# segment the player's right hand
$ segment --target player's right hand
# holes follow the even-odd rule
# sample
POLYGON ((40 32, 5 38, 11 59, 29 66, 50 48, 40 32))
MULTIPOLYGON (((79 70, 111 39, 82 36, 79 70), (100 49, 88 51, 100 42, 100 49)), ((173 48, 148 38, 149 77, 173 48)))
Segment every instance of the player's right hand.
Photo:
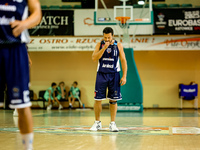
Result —
POLYGON ((107 49, 109 47, 110 43, 109 41, 105 41, 105 43, 104 48, 107 49))

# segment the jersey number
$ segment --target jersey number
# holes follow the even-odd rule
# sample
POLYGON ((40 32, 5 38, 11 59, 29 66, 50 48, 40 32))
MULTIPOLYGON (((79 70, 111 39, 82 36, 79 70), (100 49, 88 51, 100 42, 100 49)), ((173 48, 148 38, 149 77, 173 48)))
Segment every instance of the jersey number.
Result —
POLYGON ((117 50, 114 50, 114 56, 117 56, 117 50))

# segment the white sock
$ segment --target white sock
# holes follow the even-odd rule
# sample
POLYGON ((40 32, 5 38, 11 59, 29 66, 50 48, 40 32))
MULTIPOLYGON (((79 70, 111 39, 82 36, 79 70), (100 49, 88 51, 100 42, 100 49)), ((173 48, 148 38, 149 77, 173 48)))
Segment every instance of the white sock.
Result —
POLYGON ((24 147, 24 150, 32 150, 33 148, 33 140, 34 134, 33 133, 29 133, 27 134, 21 134, 22 138, 22 143, 24 147))
POLYGON ((100 121, 95 121, 95 123, 102 122, 100 121))
POLYGON ((73 104, 70 103, 69 105, 71 106, 73 104))
POLYGON ((115 121, 111 121, 111 123, 115 123, 115 121))

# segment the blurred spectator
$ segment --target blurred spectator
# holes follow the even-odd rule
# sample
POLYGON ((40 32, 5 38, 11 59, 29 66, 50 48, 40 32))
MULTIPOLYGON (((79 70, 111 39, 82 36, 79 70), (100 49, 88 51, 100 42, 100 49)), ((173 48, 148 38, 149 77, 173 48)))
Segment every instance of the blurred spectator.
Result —
POLYGON ((46 91, 44 95, 44 98, 47 102, 48 100, 47 110, 50 110, 52 107, 52 103, 54 103, 55 96, 55 92, 57 84, 54 82, 51 84, 51 88, 50 86, 46 91))
POLYGON ((70 89, 70 94, 68 98, 69 104, 69 108, 72 108, 74 103, 75 99, 79 99, 79 88, 77 87, 78 83, 77 81, 74 81, 72 87, 70 89))
POLYGON ((66 95, 65 84, 62 80, 62 82, 60 82, 56 89, 57 93, 57 97, 56 95, 55 99, 58 103, 59 104, 59 108, 57 109, 61 109, 64 107, 60 104, 59 100, 64 99, 65 99, 66 95))
POLYGON ((189 85, 195 85, 196 84, 193 80, 192 83, 191 81, 189 85))

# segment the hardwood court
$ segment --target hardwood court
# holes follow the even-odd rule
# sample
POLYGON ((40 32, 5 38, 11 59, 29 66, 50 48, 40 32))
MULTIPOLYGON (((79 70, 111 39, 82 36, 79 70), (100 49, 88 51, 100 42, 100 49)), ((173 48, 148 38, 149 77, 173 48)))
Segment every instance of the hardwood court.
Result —
MULTIPOLYGON (((43 110, 33 110, 33 111, 35 137, 34 142, 34 149, 37 150, 110 150, 200 150, 200 135, 199 120, 200 122, 198 111, 192 110, 146 110, 142 113, 133 112, 129 113, 122 112, 117 114, 116 123, 120 130, 121 131, 117 133, 108 132, 108 126, 110 122, 109 110, 103 110, 101 119, 103 127, 102 131, 95 132, 87 131, 92 125, 94 121, 94 114, 93 110, 85 111, 87 110, 60 110, 62 111, 54 110, 49 111, 43 110)), ((21 150, 21 143, 19 131, 16 127, 17 117, 13 117, 13 111, 0 109, 0 150, 21 150)))

